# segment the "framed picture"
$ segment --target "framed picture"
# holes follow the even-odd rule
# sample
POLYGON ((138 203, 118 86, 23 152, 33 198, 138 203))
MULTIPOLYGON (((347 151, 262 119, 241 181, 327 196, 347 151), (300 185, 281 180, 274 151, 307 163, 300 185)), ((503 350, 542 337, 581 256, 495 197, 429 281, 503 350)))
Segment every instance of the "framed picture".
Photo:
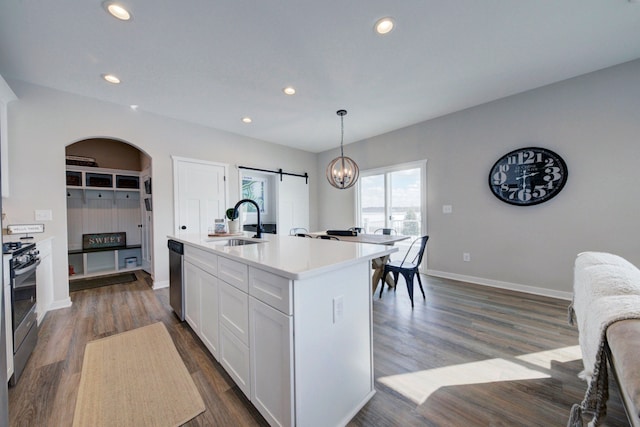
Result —
POLYGON ((152 211, 152 202, 151 198, 146 198, 144 199, 146 211, 152 211))
MULTIPOLYGON (((264 213, 267 208, 266 204, 267 196, 267 178, 244 176, 242 180, 242 198, 246 198, 254 200, 260 207, 260 212, 264 213)), ((255 213, 255 206, 248 204, 246 206, 246 212, 251 213, 255 213)))
POLYGON ((144 186, 146 195, 147 194, 152 194, 151 179, 152 178, 148 178, 148 179, 144 181, 144 186))

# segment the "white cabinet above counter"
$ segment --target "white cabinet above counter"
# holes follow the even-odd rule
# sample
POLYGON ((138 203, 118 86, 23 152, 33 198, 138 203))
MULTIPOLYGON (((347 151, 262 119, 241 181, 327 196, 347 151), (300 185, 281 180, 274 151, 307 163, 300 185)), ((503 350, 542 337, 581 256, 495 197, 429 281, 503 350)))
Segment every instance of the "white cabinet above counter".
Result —
MULTIPOLYGON (((398 250, 390 247, 286 236, 267 235, 258 243, 226 247, 227 239, 180 235, 170 238, 185 243, 185 315, 189 324, 271 426, 345 426, 374 394, 372 328, 371 269, 370 260, 398 250), (211 283, 208 298, 202 296, 205 283, 211 283), (191 272, 202 269, 201 275, 191 272)), ((246 236, 242 240, 257 241, 246 236)))

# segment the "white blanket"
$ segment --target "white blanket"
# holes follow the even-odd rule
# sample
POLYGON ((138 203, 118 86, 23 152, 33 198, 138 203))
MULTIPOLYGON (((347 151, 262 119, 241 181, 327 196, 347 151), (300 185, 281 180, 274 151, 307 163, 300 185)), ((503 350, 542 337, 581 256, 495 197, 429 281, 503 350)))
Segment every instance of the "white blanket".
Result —
POLYGON ((579 341, 582 352, 584 369, 579 375, 588 381, 588 387, 583 402, 579 405, 574 405, 569 423, 570 427, 582 425, 581 416, 582 411, 595 414, 589 425, 597 425, 599 417, 606 412, 606 401, 608 397, 607 366, 605 350, 606 346, 606 329, 614 322, 627 319, 640 318, 640 270, 624 259, 613 254, 594 252, 585 252, 578 255, 574 269, 574 295, 570 314, 576 320, 579 332, 579 341))

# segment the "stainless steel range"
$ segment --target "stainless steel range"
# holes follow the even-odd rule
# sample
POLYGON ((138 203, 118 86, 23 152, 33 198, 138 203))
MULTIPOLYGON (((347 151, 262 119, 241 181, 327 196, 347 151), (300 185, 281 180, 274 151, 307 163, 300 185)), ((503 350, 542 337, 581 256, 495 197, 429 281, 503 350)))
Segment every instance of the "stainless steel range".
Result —
POLYGON ((10 265, 11 297, 13 336, 14 373, 9 383, 14 386, 21 375, 30 356, 37 343, 36 289, 36 268, 40 264, 39 253, 34 243, 26 243, 17 242, 3 244, 3 254, 11 254, 10 265))

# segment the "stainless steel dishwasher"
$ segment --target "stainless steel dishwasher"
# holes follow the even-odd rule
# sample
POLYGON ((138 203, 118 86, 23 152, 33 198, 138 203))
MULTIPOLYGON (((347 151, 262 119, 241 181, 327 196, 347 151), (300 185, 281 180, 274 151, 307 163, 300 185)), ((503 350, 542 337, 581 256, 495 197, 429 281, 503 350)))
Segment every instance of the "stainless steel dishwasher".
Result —
POLYGON ((170 290, 169 301, 172 308, 180 320, 184 322, 184 299, 183 276, 183 263, 184 247, 182 243, 174 240, 168 240, 169 256, 170 284, 170 290))

